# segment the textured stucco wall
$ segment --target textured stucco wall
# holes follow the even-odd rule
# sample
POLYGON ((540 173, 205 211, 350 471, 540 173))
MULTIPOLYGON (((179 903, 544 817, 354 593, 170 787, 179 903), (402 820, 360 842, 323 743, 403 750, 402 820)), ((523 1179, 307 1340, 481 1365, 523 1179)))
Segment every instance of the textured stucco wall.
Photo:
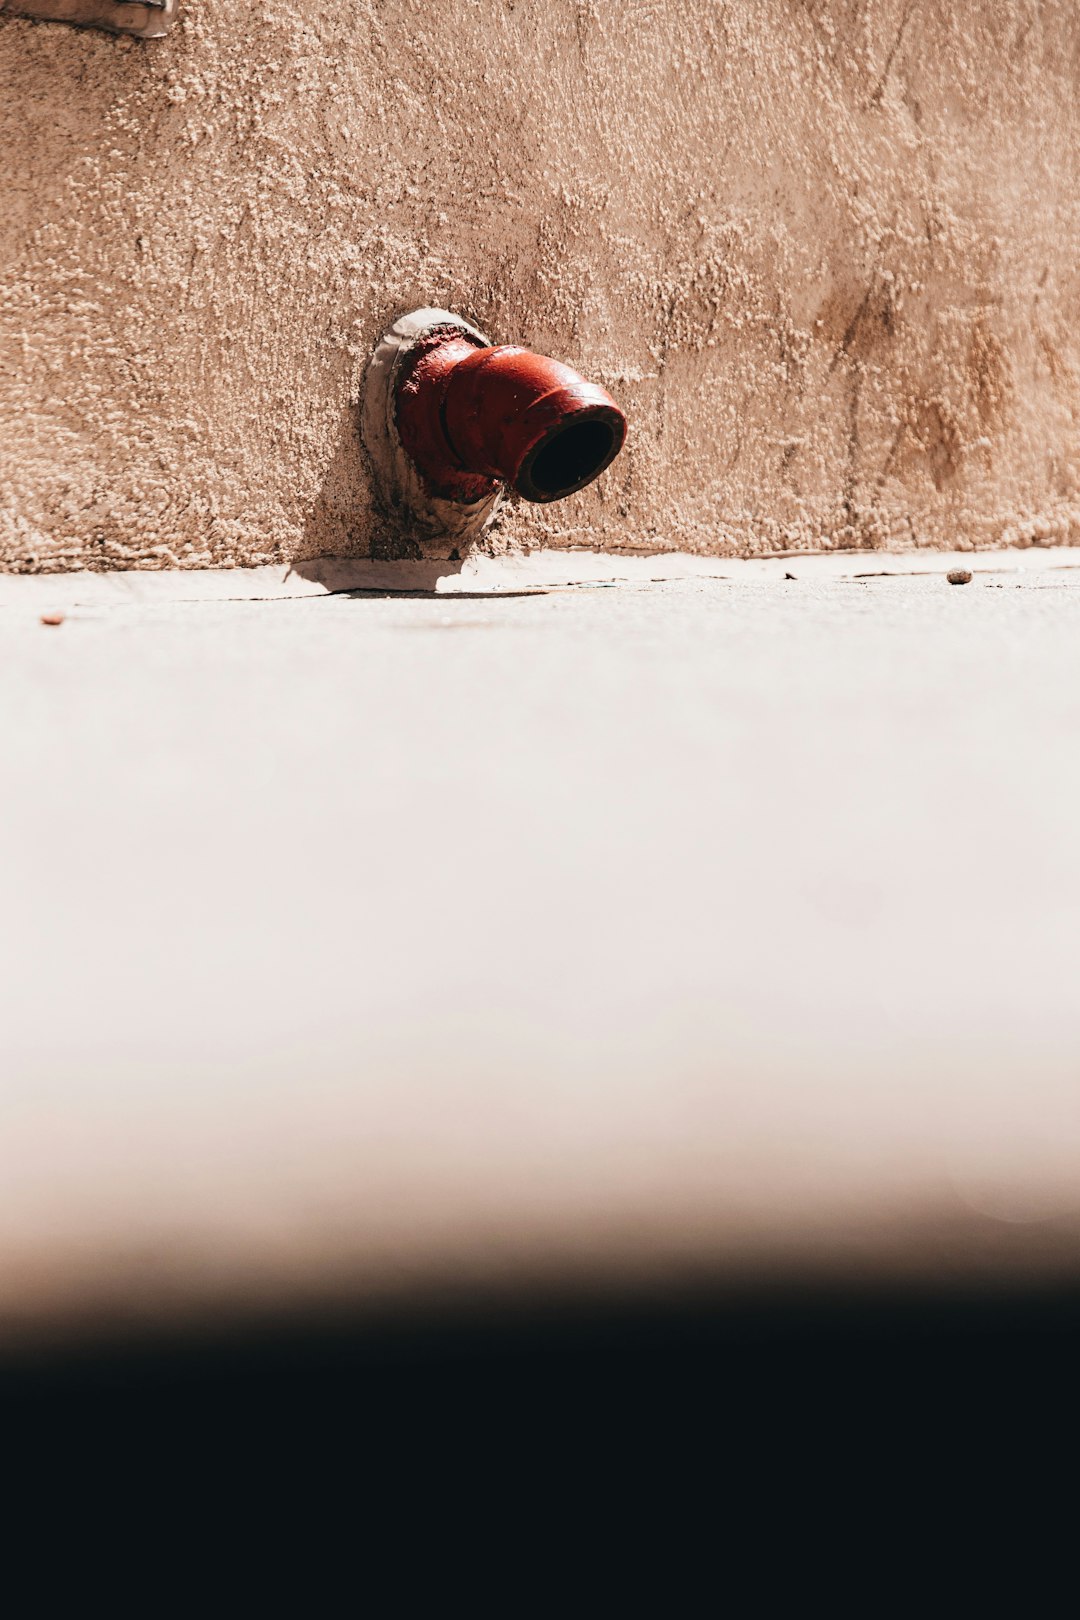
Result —
POLYGON ((1080 537, 1080 269, 1080 16, 1073 0, 575 0, 265 0, 261 5, 192 0, 170 38, 155 45, 0 16, 0 256, 0 565, 10 569, 246 562, 384 550, 396 543, 373 511, 358 430, 359 383, 372 343, 396 313, 428 302, 459 309, 500 340, 523 340, 573 362, 609 386, 632 416, 630 448, 598 485, 554 509, 511 508, 495 541, 746 551, 817 545, 991 544, 1080 537))

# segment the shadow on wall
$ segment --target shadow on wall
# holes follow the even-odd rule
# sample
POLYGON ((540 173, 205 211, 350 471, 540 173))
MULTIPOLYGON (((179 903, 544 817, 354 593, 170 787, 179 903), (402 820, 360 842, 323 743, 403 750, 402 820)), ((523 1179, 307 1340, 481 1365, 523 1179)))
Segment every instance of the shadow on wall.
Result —
MULTIPOLYGON (((430 580, 430 585, 417 584, 416 588, 433 588, 437 578, 460 571, 462 559, 449 535, 445 547, 412 537, 400 520, 380 509, 372 476, 369 454, 363 441, 360 406, 350 404, 343 413, 337 443, 319 488, 304 519, 300 549, 306 555, 292 562, 292 570, 302 578, 325 584, 328 577, 342 578, 341 560, 359 559, 398 564, 415 564, 418 579, 430 580), (358 471, 362 474, 367 493, 364 498, 357 498, 358 471)), ((343 584, 328 589, 349 588, 343 584)))
MULTIPOLYGON (((372 556, 379 538, 369 501, 357 500, 357 470, 362 468, 370 485, 368 460, 361 436, 359 409, 351 404, 343 413, 336 447, 304 522, 301 549, 318 559, 372 556)), ((408 550, 386 551, 385 556, 420 557, 419 547, 408 550)), ((298 560, 292 567, 305 578, 317 578, 303 571, 309 564, 298 560)))

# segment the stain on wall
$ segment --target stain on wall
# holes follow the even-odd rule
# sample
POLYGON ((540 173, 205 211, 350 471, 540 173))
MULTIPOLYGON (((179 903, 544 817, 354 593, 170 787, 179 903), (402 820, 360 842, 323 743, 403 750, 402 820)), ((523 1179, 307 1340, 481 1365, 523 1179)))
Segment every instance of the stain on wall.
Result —
POLYGON ((5 202, 0 228, 0 565, 8 570, 221 565, 401 550, 373 508, 357 412, 363 368, 379 334, 400 311, 428 303, 457 309, 499 340, 523 341, 572 363, 609 387, 632 417, 627 451, 596 485, 554 508, 509 507, 490 543, 758 553, 789 548, 1049 543, 1080 538, 1080 268, 1080 12, 1070 0, 555 0, 190 1, 169 38, 153 44, 0 16, 0 130, 5 202))

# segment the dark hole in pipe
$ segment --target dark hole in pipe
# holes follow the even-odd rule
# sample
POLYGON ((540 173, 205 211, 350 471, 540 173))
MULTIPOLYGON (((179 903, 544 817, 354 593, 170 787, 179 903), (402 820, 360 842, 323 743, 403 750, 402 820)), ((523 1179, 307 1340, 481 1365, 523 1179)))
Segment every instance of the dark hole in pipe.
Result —
POLYGON ((587 484, 604 469, 615 451, 615 432, 606 420, 592 419, 568 423, 540 446, 518 480, 520 490, 526 497, 543 501, 571 493, 587 484))

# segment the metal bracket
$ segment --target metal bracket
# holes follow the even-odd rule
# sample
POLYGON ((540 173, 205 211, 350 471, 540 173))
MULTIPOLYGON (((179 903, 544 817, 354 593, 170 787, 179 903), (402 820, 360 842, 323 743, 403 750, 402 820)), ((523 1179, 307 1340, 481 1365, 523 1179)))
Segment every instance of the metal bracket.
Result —
POLYGON ((166 35, 176 16, 180 0, 0 0, 0 14, 87 27, 149 39, 159 38, 166 35))

